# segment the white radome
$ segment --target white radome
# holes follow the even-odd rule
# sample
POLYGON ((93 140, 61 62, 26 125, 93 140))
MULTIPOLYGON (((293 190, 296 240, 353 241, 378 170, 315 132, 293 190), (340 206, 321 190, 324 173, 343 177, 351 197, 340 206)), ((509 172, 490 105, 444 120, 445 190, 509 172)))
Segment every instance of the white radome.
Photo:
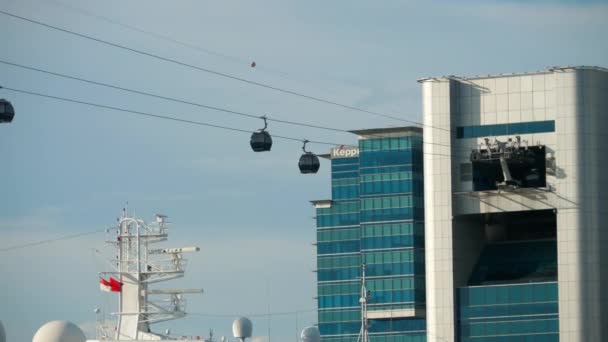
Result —
POLYGON ((301 338, 302 342, 320 342, 320 333, 318 328, 314 326, 310 326, 303 329, 301 333, 301 338))
POLYGON ((2 323, 2 321, 0 321, 0 342, 6 342, 6 337, 4 327, 2 323))
POLYGON ((232 328, 234 337, 237 338, 241 339, 250 338, 252 335, 253 326, 251 321, 247 318, 245 317, 241 317, 234 321, 232 328))
POLYGON ((52 321, 43 325, 36 333, 33 338, 32 342, 86 342, 86 337, 80 328, 71 322, 65 321, 52 321))

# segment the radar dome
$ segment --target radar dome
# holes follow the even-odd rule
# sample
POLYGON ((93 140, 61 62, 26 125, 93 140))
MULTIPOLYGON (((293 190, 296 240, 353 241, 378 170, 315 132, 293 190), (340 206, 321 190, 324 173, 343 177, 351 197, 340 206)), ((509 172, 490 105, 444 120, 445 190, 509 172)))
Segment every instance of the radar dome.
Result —
POLYGON ((245 317, 241 317, 234 321, 232 328, 234 337, 237 338, 244 340, 243 339, 251 337, 252 335, 253 326, 251 321, 247 318, 245 317))
POLYGON ((314 326, 310 326, 303 329, 301 333, 301 338, 303 342, 320 342, 320 333, 318 328, 314 326))
POLYGON ((6 338, 5 331, 1 320, 0 323, 0 342, 6 342, 6 338))
POLYGON ((43 325, 36 333, 33 338, 32 342, 86 342, 86 337, 80 328, 71 322, 65 321, 52 321, 43 325))

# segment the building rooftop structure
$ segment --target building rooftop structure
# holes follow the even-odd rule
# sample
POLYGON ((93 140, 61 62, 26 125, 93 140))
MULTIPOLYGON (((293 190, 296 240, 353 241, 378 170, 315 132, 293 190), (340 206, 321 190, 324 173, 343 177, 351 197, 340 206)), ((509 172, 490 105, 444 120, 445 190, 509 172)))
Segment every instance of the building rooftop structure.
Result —
POLYGON ((422 128, 413 126, 409 126, 405 127, 392 127, 380 128, 366 129, 352 130, 348 132, 355 134, 363 139, 368 138, 377 138, 397 136, 402 136, 412 134, 422 134, 422 128))
POLYGON ((466 81, 467 80, 473 80, 490 78, 494 78, 516 76, 538 75, 543 74, 548 74, 552 73, 556 71, 572 69, 577 70, 592 70, 604 72, 608 72, 608 68, 597 66, 551 66, 553 67, 548 67, 544 70, 540 70, 531 72, 522 72, 504 73, 481 75, 465 76, 451 75, 435 76, 423 77, 416 80, 421 83, 423 82, 441 79, 454 79, 466 81))

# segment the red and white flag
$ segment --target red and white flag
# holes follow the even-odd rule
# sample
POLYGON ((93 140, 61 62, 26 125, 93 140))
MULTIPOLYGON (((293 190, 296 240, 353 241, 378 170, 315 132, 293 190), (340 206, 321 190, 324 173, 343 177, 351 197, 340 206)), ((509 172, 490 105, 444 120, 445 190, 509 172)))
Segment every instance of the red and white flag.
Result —
POLYGON ((102 291, 109 292, 121 292, 121 291, 123 284, 112 277, 111 276, 109 281, 108 281, 103 278, 100 278, 100 288, 102 291))
POLYGON ((110 277, 110 279, 111 291, 116 292, 121 292, 121 291, 123 284, 124 283, 120 282, 112 277, 110 277))
POLYGON ((100 289, 101 291, 110 292, 112 291, 111 283, 104 279, 105 278, 100 278, 100 289))

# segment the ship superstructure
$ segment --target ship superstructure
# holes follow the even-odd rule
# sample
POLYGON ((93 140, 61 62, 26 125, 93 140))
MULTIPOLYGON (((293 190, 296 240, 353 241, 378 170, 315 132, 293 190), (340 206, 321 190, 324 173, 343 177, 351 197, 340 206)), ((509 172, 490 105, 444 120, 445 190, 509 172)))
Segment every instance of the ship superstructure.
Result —
POLYGON ((153 284, 173 280, 184 276, 187 260, 183 258, 183 253, 200 251, 199 247, 163 248, 154 248, 155 244, 166 241, 168 237, 168 227, 167 216, 159 214, 155 215, 155 220, 151 223, 129 216, 124 209, 123 214, 117 221, 117 225, 108 230, 112 237, 107 242, 115 247, 116 255, 111 263, 114 270, 100 273, 100 286, 103 291, 118 292, 118 311, 110 314, 116 318, 116 325, 114 329, 98 329, 98 339, 103 341, 162 340, 176 340, 167 333, 162 334, 151 331, 151 324, 186 317, 186 301, 182 295, 193 293, 202 293, 203 289, 167 289, 151 288, 153 284))

